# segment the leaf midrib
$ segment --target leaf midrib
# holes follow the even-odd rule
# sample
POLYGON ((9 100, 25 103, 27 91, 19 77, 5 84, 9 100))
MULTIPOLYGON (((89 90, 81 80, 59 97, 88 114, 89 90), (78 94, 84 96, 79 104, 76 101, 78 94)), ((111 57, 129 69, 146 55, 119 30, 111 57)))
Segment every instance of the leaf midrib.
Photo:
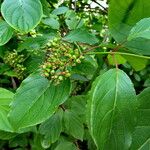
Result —
POLYGON ((150 138, 149 138, 136 150, 141 150, 142 147, 144 147, 144 145, 150 141, 150 138))
POLYGON ((113 112, 111 119, 111 123, 110 128, 109 137, 111 135, 112 131, 113 122, 114 118, 116 105, 118 96, 118 86, 119 82, 117 81, 119 81, 118 76, 119 72, 117 71, 119 71, 116 67, 116 78, 115 91, 115 98, 113 108, 112 110, 113 112))

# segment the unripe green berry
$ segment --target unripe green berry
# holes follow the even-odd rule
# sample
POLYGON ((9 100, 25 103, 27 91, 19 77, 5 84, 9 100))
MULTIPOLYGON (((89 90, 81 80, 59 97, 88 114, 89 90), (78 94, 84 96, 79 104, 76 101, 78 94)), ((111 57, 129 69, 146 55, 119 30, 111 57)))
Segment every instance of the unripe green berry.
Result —
POLYGON ((70 73, 66 73, 65 76, 66 77, 70 77, 72 75, 70 73))
POLYGON ((49 77, 49 73, 45 72, 44 71, 44 76, 49 77))
POLYGON ((63 80, 63 76, 59 76, 58 78, 61 82, 63 80))

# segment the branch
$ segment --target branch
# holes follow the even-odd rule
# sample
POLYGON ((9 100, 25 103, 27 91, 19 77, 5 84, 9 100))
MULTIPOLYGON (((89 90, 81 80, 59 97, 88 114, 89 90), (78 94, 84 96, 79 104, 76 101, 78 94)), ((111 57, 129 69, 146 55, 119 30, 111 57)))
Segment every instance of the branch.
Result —
POLYGON ((102 10, 106 13, 108 13, 106 8, 95 0, 92 0, 93 2, 97 4, 102 8, 104 9, 102 10))
POLYGON ((132 53, 119 52, 115 52, 109 51, 111 52, 91 52, 86 54, 91 55, 97 54, 102 55, 113 54, 118 55, 122 55, 129 56, 140 58, 142 59, 146 59, 150 60, 150 56, 137 55, 132 53))

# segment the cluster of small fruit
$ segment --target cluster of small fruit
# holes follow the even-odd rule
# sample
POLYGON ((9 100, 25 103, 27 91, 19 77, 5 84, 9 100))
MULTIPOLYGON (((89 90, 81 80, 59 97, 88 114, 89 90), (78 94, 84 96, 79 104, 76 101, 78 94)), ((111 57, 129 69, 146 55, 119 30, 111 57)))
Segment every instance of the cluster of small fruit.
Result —
POLYGON ((25 60, 25 56, 22 54, 17 54, 19 53, 15 50, 12 51, 14 52, 11 52, 7 53, 4 57, 4 63, 8 65, 12 68, 15 73, 17 78, 21 80, 22 79, 23 79, 26 68, 27 67, 24 67, 23 63, 25 60))
POLYGON ((71 68, 79 63, 81 63, 82 59, 84 59, 84 57, 82 53, 78 48, 74 47, 74 45, 69 43, 63 42, 59 39, 54 39, 49 45, 46 50, 46 59, 42 66, 41 65, 42 69, 43 75, 50 80, 52 80, 57 84, 58 84, 63 80, 71 76, 71 68))

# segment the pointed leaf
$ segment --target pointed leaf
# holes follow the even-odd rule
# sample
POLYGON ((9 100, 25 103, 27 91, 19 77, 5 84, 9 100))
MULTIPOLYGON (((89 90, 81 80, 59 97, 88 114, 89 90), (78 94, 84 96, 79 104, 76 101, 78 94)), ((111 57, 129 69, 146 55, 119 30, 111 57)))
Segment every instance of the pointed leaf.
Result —
POLYGON ((108 150, 111 146, 111 150, 119 150, 121 149, 128 150, 131 144, 132 140, 132 132, 134 128, 135 124, 136 116, 136 94, 132 84, 128 76, 122 71, 118 69, 112 69, 97 78, 92 87, 92 89, 90 93, 89 92, 88 111, 88 121, 91 133, 94 140, 98 148, 99 149, 103 150, 104 149, 108 150))
POLYGON ((9 119, 15 130, 26 127, 35 125, 40 123, 46 120, 47 119, 54 113, 55 109, 67 99, 70 93, 70 82, 67 80, 56 86, 51 82, 50 82, 45 78, 39 75, 31 75, 26 79, 24 80, 14 96, 14 101, 13 101, 11 106, 11 110, 9 114, 9 119))

